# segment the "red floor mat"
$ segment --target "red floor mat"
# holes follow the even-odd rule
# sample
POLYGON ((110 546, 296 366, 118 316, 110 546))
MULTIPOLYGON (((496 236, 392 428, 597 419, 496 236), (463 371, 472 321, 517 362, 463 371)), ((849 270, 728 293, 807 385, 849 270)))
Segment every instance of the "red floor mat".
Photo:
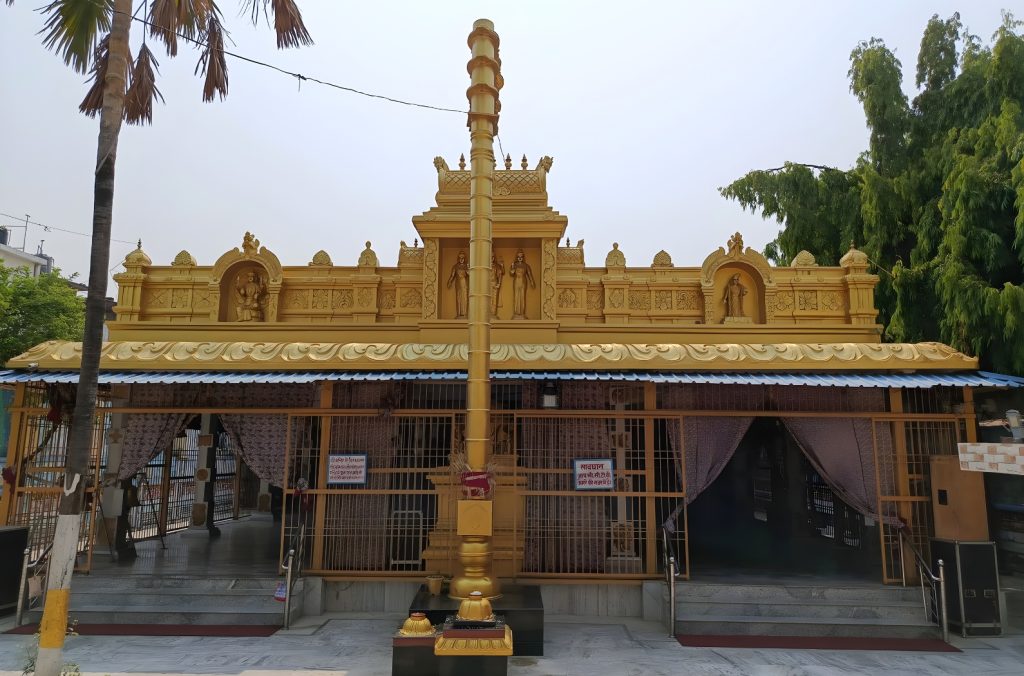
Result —
POLYGON ((938 639, 863 638, 857 637, 821 637, 722 635, 677 635, 677 639, 682 646, 689 647, 783 649, 810 650, 875 650, 898 651, 948 652, 961 652, 960 650, 938 639))
MULTIPOLYGON (((209 625, 155 624, 138 625, 122 624, 78 624, 75 631, 80 635, 107 636, 123 635, 128 636, 196 636, 219 637, 267 637, 278 631, 282 627, 276 626, 252 625, 209 625)), ((35 634, 39 625, 29 624, 4 632, 8 634, 35 634)))

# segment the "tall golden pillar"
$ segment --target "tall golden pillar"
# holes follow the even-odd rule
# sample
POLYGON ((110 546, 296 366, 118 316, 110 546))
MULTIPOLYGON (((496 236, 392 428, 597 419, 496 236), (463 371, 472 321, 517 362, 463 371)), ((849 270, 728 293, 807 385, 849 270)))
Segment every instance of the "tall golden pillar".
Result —
MULTIPOLYGON (((493 144, 500 108, 498 97, 503 81, 500 72, 499 39, 490 20, 476 20, 468 41, 472 55, 467 67, 472 81, 466 95, 469 101, 468 126, 470 130, 470 245, 468 307, 468 361, 466 444, 467 463, 472 470, 485 470, 489 452, 490 378, 490 284, 493 219, 493 174, 495 162, 493 144)), ((459 504, 458 533, 462 538, 459 551, 463 572, 451 581, 450 597, 467 599, 472 591, 480 591, 485 597, 494 598, 500 594, 499 582, 493 577, 491 545, 492 517, 490 501, 466 500, 459 504)))

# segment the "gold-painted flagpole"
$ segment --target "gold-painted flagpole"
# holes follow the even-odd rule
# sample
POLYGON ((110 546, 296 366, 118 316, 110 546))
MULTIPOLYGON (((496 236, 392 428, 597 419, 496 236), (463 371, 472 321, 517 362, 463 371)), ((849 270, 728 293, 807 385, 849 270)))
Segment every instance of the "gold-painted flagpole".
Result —
MULTIPOLYGON (((466 443, 467 462, 470 470, 485 470, 489 451, 490 379, 490 281, 492 253, 494 142, 500 108, 498 97, 503 81, 500 72, 499 39, 490 20, 476 20, 468 41, 472 55, 467 67, 472 81, 466 93, 469 103, 468 126, 470 130, 470 235, 468 313, 468 360, 466 443)), ((492 572, 490 505, 460 505, 458 530, 462 538, 458 555, 464 570, 452 580, 449 592, 453 598, 467 598, 472 591, 480 591, 485 597, 494 598, 500 594, 499 585, 492 572)))

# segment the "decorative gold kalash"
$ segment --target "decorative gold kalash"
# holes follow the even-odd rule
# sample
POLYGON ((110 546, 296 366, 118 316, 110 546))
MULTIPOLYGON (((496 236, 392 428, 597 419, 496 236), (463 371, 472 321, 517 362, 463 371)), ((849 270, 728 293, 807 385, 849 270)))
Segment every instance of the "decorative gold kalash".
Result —
MULTIPOLYGON (((466 436, 466 459, 471 471, 485 472, 489 453, 490 382, 489 375, 491 344, 490 340, 493 204, 494 141, 500 108, 498 97, 503 81, 500 71, 499 39, 490 20, 477 20, 468 40, 472 56, 467 65, 471 80, 467 95, 469 101, 468 126, 470 130, 470 234, 468 312, 468 366, 466 436)), ((459 501, 457 533, 462 538, 457 555, 463 571, 450 582, 449 594, 452 598, 467 599, 474 591, 486 598, 498 598, 501 586, 493 575, 491 546, 492 524, 492 503, 489 497, 459 501)))

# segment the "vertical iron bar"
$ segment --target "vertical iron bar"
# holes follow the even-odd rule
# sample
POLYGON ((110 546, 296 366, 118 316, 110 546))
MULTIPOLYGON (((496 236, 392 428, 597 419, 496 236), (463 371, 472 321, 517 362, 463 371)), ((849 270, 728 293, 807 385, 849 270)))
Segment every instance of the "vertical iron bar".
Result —
POLYGON ((288 552, 286 570, 284 613, 284 628, 289 630, 290 626, 291 587, 292 579, 292 572, 294 565, 295 550, 291 548, 288 552))
POLYGON ((20 582, 18 589, 17 605, 15 627, 20 627, 22 623, 24 607, 25 591, 31 551, 28 546, 24 551, 20 582))
POLYGON ((940 617, 942 636, 943 641, 949 643, 948 621, 947 612, 947 601, 945 577, 944 564, 943 560, 939 559, 937 563, 938 568, 940 607, 940 617))

